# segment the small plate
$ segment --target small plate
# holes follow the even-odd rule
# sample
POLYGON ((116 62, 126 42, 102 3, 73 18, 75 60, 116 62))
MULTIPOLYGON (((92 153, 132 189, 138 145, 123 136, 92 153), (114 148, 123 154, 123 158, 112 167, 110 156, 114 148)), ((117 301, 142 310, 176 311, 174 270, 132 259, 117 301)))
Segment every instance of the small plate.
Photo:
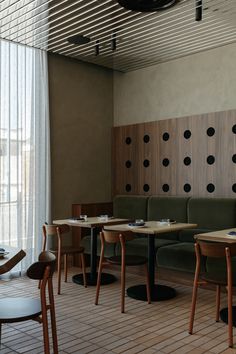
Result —
POLYGON ((8 254, 10 253, 8 252, 4 251, 6 252, 1 252, 0 255, 0 259, 3 258, 8 254))
POLYGON ((135 222, 133 223, 129 223, 128 226, 131 227, 140 227, 145 225, 145 222, 135 222))
POLYGON ((170 219, 170 223, 173 224, 177 223, 176 222, 176 220, 170 219))

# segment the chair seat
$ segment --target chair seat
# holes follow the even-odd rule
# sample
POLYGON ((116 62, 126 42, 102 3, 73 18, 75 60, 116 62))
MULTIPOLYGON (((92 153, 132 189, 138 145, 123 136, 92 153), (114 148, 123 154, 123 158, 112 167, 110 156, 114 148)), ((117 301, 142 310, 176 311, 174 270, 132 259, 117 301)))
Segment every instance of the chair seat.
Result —
POLYGON ((41 313, 41 304, 40 299, 22 298, 6 298, 4 299, 0 299, 0 323, 11 323, 15 322, 22 321, 38 317, 41 313))
MULTIPOLYGON (((125 264, 128 266, 142 265, 147 263, 147 258, 142 256, 130 255, 126 255, 125 258, 125 264)), ((109 263, 121 265, 121 256, 115 256, 107 258, 107 260, 109 263)))
MULTIPOLYGON (((210 283, 217 284, 225 286, 227 285, 227 274, 223 274, 222 272, 218 273, 214 272, 209 272, 205 273, 201 273, 200 278, 202 280, 206 281, 210 283)), ((236 286, 236 282, 235 275, 232 280, 233 284, 231 285, 236 286)))
MULTIPOLYGON (((66 246, 61 249, 61 254, 68 254, 83 253, 84 251, 84 247, 80 247, 74 248, 70 246, 66 246)), ((56 249, 52 250, 50 249, 51 252, 56 253, 59 251, 56 249)))

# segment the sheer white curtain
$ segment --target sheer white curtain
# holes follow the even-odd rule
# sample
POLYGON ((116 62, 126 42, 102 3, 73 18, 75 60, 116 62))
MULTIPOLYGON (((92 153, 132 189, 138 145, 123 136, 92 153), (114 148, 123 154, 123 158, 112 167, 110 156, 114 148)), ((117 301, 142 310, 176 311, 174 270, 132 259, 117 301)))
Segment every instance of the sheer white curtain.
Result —
POLYGON ((45 52, 6 41, 0 39, 0 245, 8 245, 20 247, 26 250, 27 256, 21 264, 24 269, 37 258, 42 246, 42 225, 46 220, 50 220, 50 164, 49 121, 47 56, 45 52))

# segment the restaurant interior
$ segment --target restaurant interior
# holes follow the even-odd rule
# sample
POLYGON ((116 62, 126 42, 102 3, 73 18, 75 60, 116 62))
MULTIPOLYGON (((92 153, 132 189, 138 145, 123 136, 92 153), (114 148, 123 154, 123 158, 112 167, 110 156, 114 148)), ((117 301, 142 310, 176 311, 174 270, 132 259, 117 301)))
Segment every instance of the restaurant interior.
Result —
POLYGON ((236 307, 234 303, 234 287, 236 283, 236 55, 236 0, 68 0, 2 0, 0 4, 0 284, 0 354, 75 353, 116 354, 121 353, 236 354, 236 307))

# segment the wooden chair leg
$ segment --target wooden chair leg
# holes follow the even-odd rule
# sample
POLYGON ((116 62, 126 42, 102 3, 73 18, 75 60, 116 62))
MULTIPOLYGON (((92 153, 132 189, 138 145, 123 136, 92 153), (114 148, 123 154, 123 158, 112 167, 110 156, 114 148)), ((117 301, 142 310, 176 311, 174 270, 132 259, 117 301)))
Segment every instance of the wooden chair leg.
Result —
POLYGON ((66 254, 64 254, 64 278, 65 280, 63 281, 67 282, 68 268, 68 255, 66 254))
POLYGON ((220 299, 221 287, 222 286, 218 285, 216 287, 216 322, 219 322, 220 306, 220 299))
POLYGON ((233 348, 233 322, 232 305, 232 284, 228 284, 228 325, 229 343, 229 347, 233 348))
POLYGON ((100 293, 101 277, 103 265, 103 257, 101 254, 100 258, 98 271, 97 280, 96 295, 95 301, 95 305, 98 305, 99 293, 100 293))
POLYGON ((62 254, 58 253, 58 259, 57 257, 58 264, 57 268, 58 274, 58 294, 61 294, 61 255, 62 254))
POLYGON ((147 298, 148 304, 151 304, 151 298, 150 287, 150 283, 149 278, 148 267, 146 263, 145 267, 146 279, 146 284, 147 298))
POLYGON ((125 280, 126 272, 125 261, 126 260, 122 259, 121 270, 121 313, 124 313, 125 311, 125 280))
POLYGON ((50 354, 49 343, 48 323, 47 316, 47 309, 46 300, 45 287, 43 284, 41 287, 41 299, 42 317, 43 334, 44 344, 44 353, 46 354, 50 354))
POLYGON ((225 248, 226 259, 227 265, 227 289, 228 295, 227 293, 228 303, 228 337, 229 347, 233 348, 233 315, 232 311, 233 293, 233 277, 232 266, 230 250, 229 248, 225 248))
POLYGON ((57 334, 56 323, 55 308, 53 292, 52 278, 50 278, 48 282, 49 299, 50 303, 50 307, 51 325, 52 334, 53 344, 53 352, 54 354, 58 354, 58 345, 57 334))
POLYGON ((81 261, 83 276, 83 280, 84 286, 86 289, 87 285, 86 272, 85 258, 83 253, 81 253, 81 261))
POLYGON ((195 276, 195 278, 193 288, 192 300, 191 307, 190 321, 189 328, 189 334, 192 334, 193 332, 193 327, 195 312, 197 296, 198 286, 198 282, 196 278, 195 276))

